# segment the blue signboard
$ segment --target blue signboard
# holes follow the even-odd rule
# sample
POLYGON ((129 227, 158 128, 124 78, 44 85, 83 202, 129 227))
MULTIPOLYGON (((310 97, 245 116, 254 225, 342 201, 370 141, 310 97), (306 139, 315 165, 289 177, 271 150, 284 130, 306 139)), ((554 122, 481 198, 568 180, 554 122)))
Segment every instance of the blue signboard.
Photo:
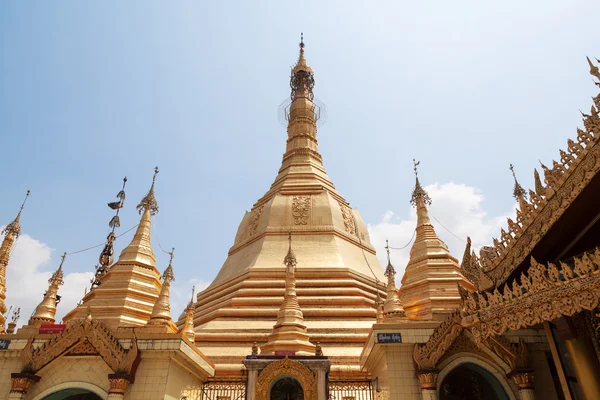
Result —
POLYGON ((9 344, 10 346, 11 341, 10 339, 0 339, 0 350, 8 350, 9 344))

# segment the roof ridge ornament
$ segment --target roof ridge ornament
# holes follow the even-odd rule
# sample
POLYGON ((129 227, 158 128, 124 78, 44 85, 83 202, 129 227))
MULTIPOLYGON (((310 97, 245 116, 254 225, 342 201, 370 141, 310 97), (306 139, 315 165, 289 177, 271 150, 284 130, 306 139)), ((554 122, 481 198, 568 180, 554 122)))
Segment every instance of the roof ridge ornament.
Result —
POLYGON ((516 174, 514 170, 514 165, 511 163, 509 166, 509 168, 512 173, 515 182, 513 190, 513 196, 516 200, 520 200, 521 198, 522 197, 527 198, 527 196, 526 192, 523 188, 519 183, 517 179, 516 174))
POLYGON ((419 180, 418 175, 418 166, 420 165, 420 161, 416 161, 413 157, 413 165, 414 165, 413 169, 415 174, 416 180, 415 187, 412 194, 410 202, 415 208, 418 204, 420 198, 425 205, 431 205, 432 201, 428 194, 422 187, 419 180))
POLYGON ((136 208, 140 214, 146 210, 150 211, 151 215, 155 215, 159 212, 159 208, 154 192, 154 188, 157 175, 159 172, 159 168, 156 166, 154 169, 154 173, 151 186, 148 192, 142 199, 136 208))

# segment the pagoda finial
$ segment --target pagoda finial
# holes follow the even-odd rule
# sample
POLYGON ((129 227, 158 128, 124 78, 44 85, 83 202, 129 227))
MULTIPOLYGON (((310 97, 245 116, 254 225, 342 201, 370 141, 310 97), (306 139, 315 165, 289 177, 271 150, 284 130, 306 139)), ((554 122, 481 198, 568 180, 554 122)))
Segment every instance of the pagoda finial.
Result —
POLYGON ((386 238, 386 244, 385 248, 387 253, 387 257, 388 263, 384 274, 389 280, 389 276, 392 276, 392 278, 396 275, 396 271, 391 263, 390 254, 390 249, 388 240, 386 238))
POLYGON ((58 295, 59 287, 63 285, 64 281, 64 276, 62 268, 67 255, 66 251, 61 257, 61 261, 58 269, 54 272, 49 280, 48 279, 49 286, 48 290, 44 293, 44 297, 41 303, 37 306, 27 324, 34 326, 38 326, 44 323, 54 323, 55 321, 56 308, 62 297, 58 295))
POLYGON ((177 330, 171 318, 170 311, 170 283, 175 280, 173 271, 172 262, 174 255, 174 247, 172 251, 168 253, 170 257, 169 263, 162 276, 163 280, 161 290, 154 306, 149 320, 147 325, 161 325, 167 327, 168 330, 175 333, 177 330))
POLYGON ((159 210, 158 204, 155 197, 154 189, 156 178, 159 172, 159 167, 154 167, 154 173, 151 187, 148 192, 136 207, 139 213, 142 214, 142 212, 146 210, 150 210, 151 215, 157 214, 159 210))
POLYGON ((292 69, 290 81, 290 85, 292 89, 291 95, 290 97, 292 101, 297 98, 307 98, 312 101, 314 97, 313 90, 315 81, 314 80, 314 73, 307 63, 304 55, 305 51, 305 45, 303 39, 303 33, 301 33, 301 40, 299 44, 299 55, 297 63, 292 69))
POLYGON ((133 262, 148 265, 154 267, 156 260, 152 247, 150 239, 151 227, 151 216, 158 213, 158 205, 154 193, 154 188, 157 174, 159 173, 158 167, 155 167, 151 188, 146 195, 136 207, 138 211, 142 216, 139 224, 132 240, 129 245, 122 250, 118 262, 133 262))
POLYGON ((419 205, 419 201, 423 201, 423 205, 431 205, 431 200, 428 194, 422 187, 419 181, 418 174, 418 166, 420 165, 420 161, 413 160, 413 168, 415 175, 416 180, 415 187, 412 194, 410 202, 413 206, 417 207, 419 205))
POLYGON ((114 234, 116 228, 120 227, 119 211, 123 207, 126 196, 124 191, 127 181, 127 177, 124 177, 122 189, 118 193, 116 196, 119 201, 107 203, 108 207, 116 211, 116 213, 109 222, 109 225, 112 229, 107 238, 106 243, 99 257, 99 263, 96 267, 95 275, 91 282, 91 289, 93 289, 101 284, 101 279, 108 271, 109 266, 114 262, 114 249, 113 245, 116 239, 115 232, 114 234))
POLYGON ((195 285, 192 288, 192 293, 190 301, 185 309, 186 318, 184 324, 182 328, 179 332, 188 338, 191 342, 195 342, 194 319, 194 299, 195 285))
POLYGON ((26 190, 26 195, 24 199, 17 215, 15 219, 3 229, 2 234, 7 234, 11 232, 14 233, 15 237, 19 236, 21 231, 20 226, 20 218, 21 214, 29 195, 30 195, 30 190, 26 190))

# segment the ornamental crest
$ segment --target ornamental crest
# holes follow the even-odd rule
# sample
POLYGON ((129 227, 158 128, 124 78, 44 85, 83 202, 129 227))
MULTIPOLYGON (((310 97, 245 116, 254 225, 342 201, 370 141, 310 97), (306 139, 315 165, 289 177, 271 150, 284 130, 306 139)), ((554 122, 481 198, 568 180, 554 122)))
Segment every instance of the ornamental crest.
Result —
POLYGON ((292 213, 295 225, 307 225, 309 220, 311 203, 311 196, 293 196, 292 209, 292 213))
POLYGON ((352 209, 346 204, 342 202, 339 203, 343 218, 345 231, 352 235, 358 236, 354 217, 352 213, 352 209))

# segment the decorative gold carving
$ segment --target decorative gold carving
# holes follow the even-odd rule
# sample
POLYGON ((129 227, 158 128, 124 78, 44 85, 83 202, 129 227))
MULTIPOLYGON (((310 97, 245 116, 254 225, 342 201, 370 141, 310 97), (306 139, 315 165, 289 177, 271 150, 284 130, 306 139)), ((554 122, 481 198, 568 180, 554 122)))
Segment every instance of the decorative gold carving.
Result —
POLYGON ((273 362, 263 369, 258 377, 256 385, 256 400, 268 400, 270 386, 278 377, 288 375, 298 380, 304 390, 304 396, 305 400, 317 400, 317 382, 314 375, 311 370, 299 361, 287 358, 273 362))
POLYGON ((119 394, 123 395, 125 392, 129 383, 130 383, 129 378, 126 374, 118 373, 114 374, 108 374, 109 386, 109 394, 119 394))
POLYGON ((594 252, 585 253, 568 264, 560 262, 558 266, 552 263, 545 265, 538 263, 532 257, 528 273, 522 273, 518 283, 516 279, 509 285, 505 285, 501 291, 497 288, 492 292, 468 293, 463 301, 463 316, 462 325, 469 328, 476 341, 480 342, 491 336, 500 335, 509 329, 514 330, 553 320, 561 316, 571 316, 577 312, 594 309, 599 304, 600 290, 600 248, 596 248, 594 252))
MULTIPOLYGON (((479 259, 473 257, 473 266, 483 270, 492 281, 484 283, 480 281, 479 290, 486 290, 503 283, 517 266, 522 262, 550 228, 559 218, 592 179, 600 170, 600 147, 598 143, 600 136, 600 94, 593 98, 593 104, 589 114, 582 113, 584 129, 577 129, 577 141, 568 140, 566 151, 560 149, 560 162, 554 161, 551 168, 541 164, 544 173, 545 187, 541 183, 538 172, 534 170, 535 191, 529 191, 529 201, 525 200, 521 190, 520 208, 517 212, 517 221, 509 221, 508 231, 501 230, 500 240, 493 239, 494 246, 482 249, 479 259)), ((589 61, 591 68, 591 74, 595 76, 596 67, 589 61)), ((600 87, 600 82, 595 83, 600 87)))
POLYGON ((417 373, 417 376, 421 390, 437 390, 437 384, 438 372, 429 371, 427 372, 417 373))
POLYGON ((432 335, 425 344, 416 344, 414 348, 413 359, 419 370, 429 370, 434 369, 438 361, 464 329, 461 325, 461 318, 458 312, 452 314, 437 327, 432 335))
POLYGON ((352 209, 346 204, 342 202, 339 202, 340 207, 344 223, 344 227, 346 232, 352 235, 358 236, 357 234, 357 230, 354 218, 352 213, 352 209))
POLYGON ((260 205, 262 206, 255 208, 251 211, 250 219, 247 231, 247 236, 250 237, 254 236, 256 233, 258 228, 258 224, 263 210, 264 206, 260 205))
POLYGON ((518 372, 510 375, 513 380, 518 386, 520 390, 534 390, 534 374, 530 370, 525 372, 518 372))
POLYGON ((10 392, 15 393, 26 394, 28 390, 33 383, 38 382, 41 378, 37 375, 26 373, 11 373, 11 388, 10 392))
POLYGON ((512 371, 523 370, 529 368, 529 358, 527 345, 521 338, 518 343, 513 343, 503 336, 488 337, 483 343, 488 347, 500 358, 510 366, 512 371))
POLYGON ((293 196, 292 209, 292 213, 294 220, 294 225, 307 225, 309 220, 311 204, 311 196, 293 196))
POLYGON ((51 340, 36 348, 33 344, 36 336, 31 337, 23 351, 24 371, 34 373, 52 361, 67 353, 71 348, 79 343, 87 341, 95 349, 97 354, 108 364, 111 369, 117 373, 133 373, 139 356, 136 339, 133 338, 131 347, 126 351, 106 328, 100 322, 93 320, 89 314, 87 318, 81 321, 76 321, 67 326, 64 332, 56 336, 51 340))
POLYGON ((88 340, 84 340, 77 344, 69 351, 68 351, 67 355, 73 356, 86 355, 93 355, 97 354, 97 350, 95 348, 88 340))

